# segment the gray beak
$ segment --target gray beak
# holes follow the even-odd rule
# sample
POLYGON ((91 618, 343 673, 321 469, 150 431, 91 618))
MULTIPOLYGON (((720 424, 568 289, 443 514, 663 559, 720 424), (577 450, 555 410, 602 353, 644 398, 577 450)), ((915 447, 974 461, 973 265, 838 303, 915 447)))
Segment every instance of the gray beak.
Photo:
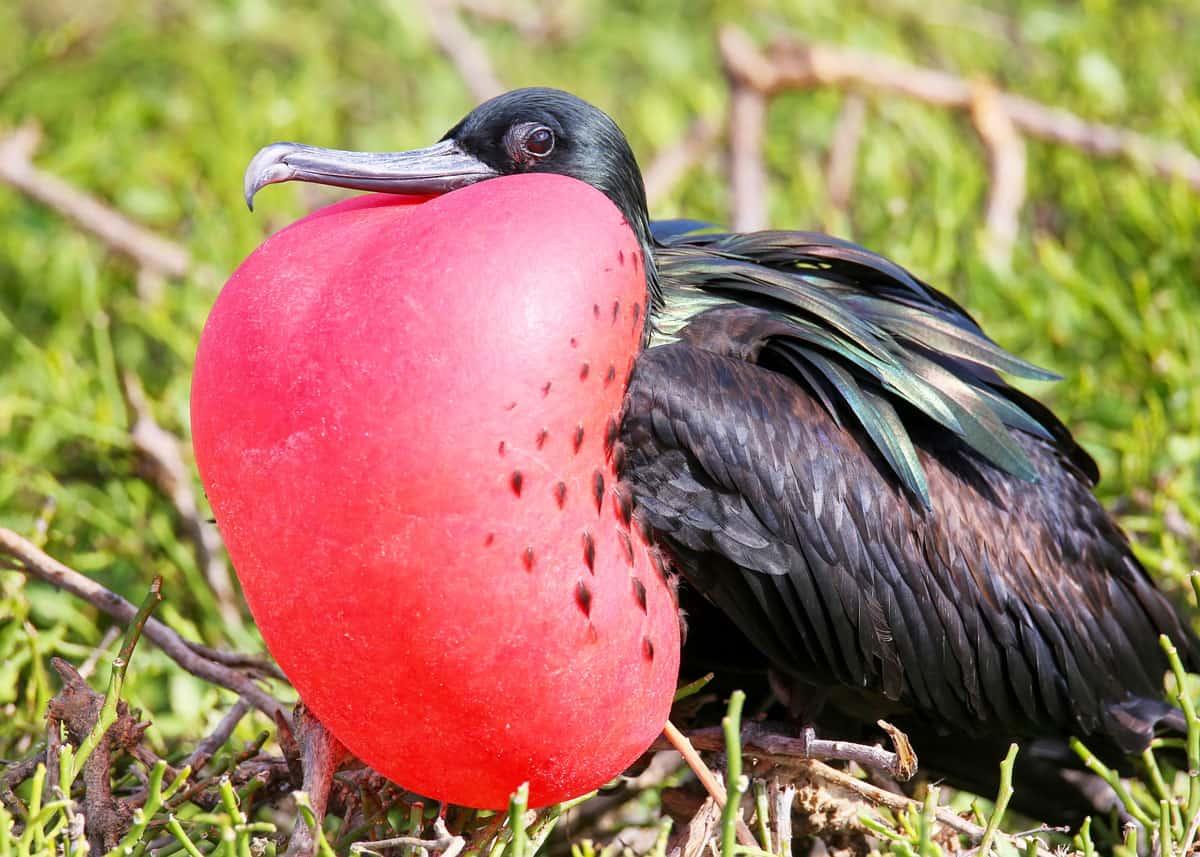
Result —
POLYGON ((445 140, 423 149, 390 153, 372 153, 326 149, 288 142, 275 143, 260 150, 248 165, 244 179, 244 193, 247 205, 252 211, 254 195, 266 185, 289 181, 302 181, 366 191, 420 195, 442 194, 498 175, 496 171, 475 157, 463 151, 454 141, 445 140))

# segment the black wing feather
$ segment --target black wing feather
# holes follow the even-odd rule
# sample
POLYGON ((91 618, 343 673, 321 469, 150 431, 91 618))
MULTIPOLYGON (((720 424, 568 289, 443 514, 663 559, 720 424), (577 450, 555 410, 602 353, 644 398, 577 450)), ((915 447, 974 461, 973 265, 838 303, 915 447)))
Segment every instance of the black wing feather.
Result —
POLYGON ((995 466, 1023 479, 1037 478, 1021 450, 1010 438, 1010 427, 1048 437, 1079 470, 1095 478, 1095 465, 1047 409, 1007 385, 999 373, 1045 381, 1058 377, 1010 354, 993 342, 958 304, 893 262, 850 242, 810 232, 769 231, 744 234, 690 231, 691 224, 671 223, 660 228, 653 256, 662 298, 652 316, 654 345, 674 341, 713 305, 771 311, 754 317, 761 328, 748 337, 756 352, 742 356, 758 360, 760 351, 776 354, 782 371, 808 386, 838 419, 843 404, 873 440, 896 477, 919 503, 929 507, 928 490, 912 451, 905 409, 912 409, 948 429, 995 466))
MULTIPOLYGON (((1036 471, 1037 481, 1020 480, 983 462, 963 440, 909 426, 908 431, 928 481, 930 509, 912 503, 894 480, 873 438, 854 423, 838 424, 800 382, 734 354, 704 351, 685 330, 679 342, 649 349, 639 358, 630 385, 621 430, 623 478, 655 539, 674 557, 686 580, 732 618, 776 668, 821 685, 838 685, 897 701, 931 722, 974 733, 1001 730, 1013 736, 1105 732, 1129 749, 1144 747, 1150 728, 1133 715, 1160 710, 1138 701, 1158 698, 1165 663, 1157 636, 1166 632, 1192 663, 1193 639, 1133 557, 1123 535, 1091 495, 1088 480, 1054 442, 1017 431, 1009 437, 1036 471)), ((756 323, 771 327, 771 310, 715 310, 698 325, 713 332, 724 314, 725 341, 736 352, 756 323)))

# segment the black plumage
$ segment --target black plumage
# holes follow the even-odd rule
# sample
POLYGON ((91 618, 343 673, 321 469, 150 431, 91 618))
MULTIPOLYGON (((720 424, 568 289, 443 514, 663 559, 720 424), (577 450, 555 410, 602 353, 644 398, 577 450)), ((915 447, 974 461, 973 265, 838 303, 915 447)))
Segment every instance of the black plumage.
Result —
POLYGON ((439 192, 496 175, 542 170, 574 176, 604 191, 623 213, 645 249, 651 304, 646 320, 646 348, 635 364, 615 445, 621 484, 614 486, 693 592, 720 611, 699 610, 689 632, 693 641, 709 633, 707 616, 724 616, 752 643, 751 666, 826 692, 837 710, 898 717, 918 733, 1000 750, 1010 739, 1084 737, 1126 752, 1144 750, 1157 727, 1176 723, 1178 714, 1161 700, 1165 662, 1158 636, 1169 635, 1190 667, 1196 663, 1196 640, 1135 558, 1125 535, 1093 496, 1096 465, 1048 409, 1004 382, 1002 375, 1048 380, 1054 376, 1002 350, 956 302, 894 263, 849 242, 808 232, 719 233, 689 220, 651 224, 637 163, 617 125, 602 112, 566 93, 538 88, 505 94, 477 108, 430 150, 365 157, 280 143, 263 151, 247 171, 247 197, 268 182, 298 179, 380 190, 439 192))
MULTIPOLYGON (((685 329, 682 341, 648 350, 634 370, 622 428, 625 468, 637 511, 677 560, 684 579, 729 614, 775 668, 812 683, 875 693, 937 723, 970 733, 1002 732, 1014 736, 1105 733, 1129 751, 1144 749, 1159 708, 1132 722, 1121 716, 1133 701, 1159 699, 1164 661, 1157 636, 1164 632, 1186 644, 1188 634, 1131 553, 1126 540, 1092 496, 1082 473, 1052 443, 1034 436, 1013 436, 1039 479, 1019 480, 988 464, 961 442, 926 432, 914 437, 920 464, 929 479, 930 510, 907 497, 866 434, 836 423, 816 396, 781 372, 696 344, 685 329)), ((761 311, 737 308, 709 310, 736 318, 761 311)))

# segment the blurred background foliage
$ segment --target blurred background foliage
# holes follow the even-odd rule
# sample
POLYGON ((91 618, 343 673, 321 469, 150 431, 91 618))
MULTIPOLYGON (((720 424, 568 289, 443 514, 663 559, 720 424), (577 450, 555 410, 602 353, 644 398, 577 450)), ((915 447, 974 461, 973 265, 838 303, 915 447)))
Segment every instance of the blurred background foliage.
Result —
MULTIPOLYGON (((424 14, 404 0, 327 3, 268 0, 3 0, 0 4, 0 136, 31 119, 44 129, 36 163, 193 253, 195 274, 140 290, 136 268, 41 205, 0 184, 0 524, 31 535, 43 525, 46 551, 137 602, 155 573, 167 581, 160 617, 191 638, 243 649, 261 649, 248 615, 222 617, 169 501, 138 475, 121 374, 140 376, 158 423, 186 438, 191 360, 201 327, 222 279, 263 237, 326 198, 307 188, 273 188, 249 215, 241 198, 241 171, 258 147, 281 138, 359 150, 428 145, 473 105, 462 81, 431 40, 424 14)), ((1028 142, 1028 195, 1010 271, 985 264, 980 233, 987 178, 985 154, 965 117, 902 99, 871 96, 849 211, 833 211, 826 186, 826 151, 844 95, 831 90, 781 95, 771 103, 766 147, 772 224, 797 228, 827 227, 898 260, 968 306, 1002 346, 1063 374, 1064 382, 1036 387, 1102 465, 1101 497, 1119 516, 1151 571, 1181 600, 1186 574, 1200 562, 1200 195, 1136 168, 1045 143, 1028 142)), ((1005 89, 1200 150, 1200 3, 1019 0, 1005 3, 803 0, 665 0, 653 4, 558 0, 520 13, 553 25, 538 32, 504 23, 468 19, 507 86, 542 84, 570 89, 615 115, 645 166, 702 115, 721 121, 729 99, 714 40, 718 25, 734 22, 761 40, 787 31, 993 82, 1005 89)), ((44 728, 41 712, 56 688, 45 664, 54 653, 80 663, 102 638, 109 621, 74 599, 0 570, 0 759, 17 757, 44 728)), ((231 698, 181 671, 149 644, 140 650, 125 695, 154 716, 149 740, 160 749, 210 728, 231 698)), ((726 220, 729 189, 719 146, 657 206, 656 215, 726 220)), ((247 739, 266 721, 248 719, 238 734, 247 739)))

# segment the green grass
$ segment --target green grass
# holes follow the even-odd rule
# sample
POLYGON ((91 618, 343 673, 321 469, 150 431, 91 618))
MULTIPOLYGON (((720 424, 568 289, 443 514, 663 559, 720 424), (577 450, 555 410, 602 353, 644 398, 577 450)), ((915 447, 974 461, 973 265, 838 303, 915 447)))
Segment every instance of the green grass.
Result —
MULTIPOLYGON (((417 14, 401 0, 344 4, 237 2, 11 0, 0 5, 0 131, 34 119, 45 129, 37 163, 189 248, 200 266, 218 273, 167 283, 157 301, 138 298, 135 269, 52 212, 0 186, 0 524, 31 535, 52 502, 47 551, 137 602, 154 574, 165 580, 159 617, 191 637, 248 650, 261 646, 247 615, 240 625, 222 621, 169 502, 137 475, 121 388, 122 371, 140 376, 160 424, 186 436, 190 366, 199 332, 222 277, 268 233, 306 210, 304 189, 272 189, 252 217, 241 202, 241 170, 260 145, 283 138, 348 148, 399 148, 428 144, 472 106, 454 70, 434 49, 417 14)), ((853 202, 842 232, 908 266, 967 305, 1003 346, 1066 376, 1060 384, 1036 388, 1102 464, 1101 497, 1119 516, 1153 574, 1182 600, 1188 573, 1200 560, 1200 195, 1122 164, 1031 141, 1028 198, 1010 274, 986 266, 979 234, 987 178, 983 154, 965 118, 907 101, 871 97, 853 202)), ((896 1, 606 3, 568 0, 552 4, 568 25, 563 40, 530 42, 503 25, 478 25, 500 76, 509 85, 549 84, 571 89, 608 109, 626 130, 644 165, 699 115, 720 116, 727 99, 713 38, 717 24, 735 21, 760 38, 785 30, 993 80, 1016 92, 1200 149, 1200 2, 1056 4, 1027 0, 989 7, 896 1)), ((12 573, 0 573, 0 759, 20 758, 42 732, 44 707, 57 686, 47 658, 85 659, 109 623, 94 610, 12 573)), ((777 226, 812 227, 831 220, 822 163, 842 96, 825 91, 780 96, 771 107, 767 148, 771 219, 777 226)), ((144 645, 125 688, 129 702, 154 714, 148 742, 161 753, 177 749, 214 726, 231 697, 180 671, 159 651, 144 645)), ((715 155, 689 175, 655 213, 724 220, 728 193, 715 155)), ((269 723, 248 717, 234 737, 247 741, 269 723)))

